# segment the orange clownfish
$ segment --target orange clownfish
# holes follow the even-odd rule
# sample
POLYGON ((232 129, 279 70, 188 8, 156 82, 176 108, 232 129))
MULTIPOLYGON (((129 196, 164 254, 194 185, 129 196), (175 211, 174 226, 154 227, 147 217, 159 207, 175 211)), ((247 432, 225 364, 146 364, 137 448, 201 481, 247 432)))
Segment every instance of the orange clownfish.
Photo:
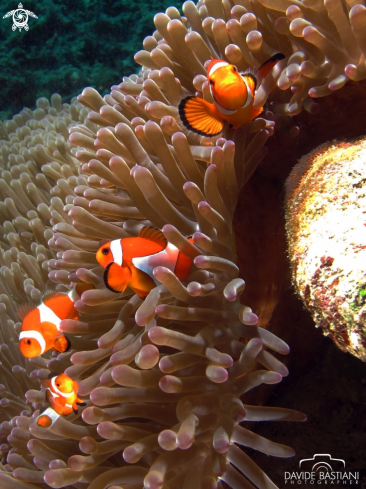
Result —
POLYGON ((48 428, 62 415, 66 416, 73 412, 76 414, 78 413, 78 405, 86 406, 85 402, 77 397, 77 392, 79 387, 78 382, 72 380, 70 377, 63 373, 42 382, 43 387, 46 387, 46 399, 50 407, 49 407, 37 417, 37 425, 48 428))
POLYGON ((276 53, 257 70, 252 68, 247 72, 239 73, 237 67, 222 60, 214 60, 211 56, 211 61, 207 69, 207 78, 214 103, 210 103, 200 97, 190 96, 183 99, 180 103, 178 108, 181 121, 187 129, 200 135, 208 137, 213 137, 218 135, 223 131, 226 121, 235 129, 250 122, 262 112, 263 108, 253 109, 254 97, 257 86, 267 75, 277 62, 284 58, 284 54, 276 53))
POLYGON ((98 250, 96 257, 99 264, 105 268, 104 281, 107 288, 115 292, 123 292, 128 285, 140 298, 145 298, 152 289, 161 283, 153 276, 153 271, 156 267, 163 266, 174 272, 179 279, 183 279, 187 277, 189 273, 192 260, 177 249, 173 244, 169 243, 161 231, 155 228, 149 227, 143 227, 137 237, 118 239, 107 243, 98 250))
POLYGON ((84 283, 86 284, 77 284, 69 293, 53 292, 46 293, 38 307, 35 307, 29 304, 24 304, 18 308, 17 314, 23 321, 19 337, 19 348, 24 357, 29 358, 33 358, 43 354, 51 348, 55 351, 64 352, 70 349, 71 345, 69 339, 64 335, 60 333, 60 324, 62 319, 78 319, 78 313, 73 304, 80 299, 80 295, 86 290, 93 288, 93 285, 84 283))

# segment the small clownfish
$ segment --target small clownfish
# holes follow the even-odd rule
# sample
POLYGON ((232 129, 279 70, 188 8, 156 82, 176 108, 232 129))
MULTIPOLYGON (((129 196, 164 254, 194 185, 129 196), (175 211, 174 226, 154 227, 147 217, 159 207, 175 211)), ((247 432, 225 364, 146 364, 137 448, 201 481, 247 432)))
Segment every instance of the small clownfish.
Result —
POLYGON ((55 421, 62 415, 67 416, 73 412, 77 415, 78 411, 78 405, 86 406, 85 402, 77 397, 77 393, 79 386, 78 382, 72 380, 70 377, 63 373, 42 382, 43 387, 46 387, 46 399, 50 407, 49 407, 37 417, 37 425, 47 428, 54 424, 55 421))
POLYGON ((286 56, 277 53, 268 60, 257 70, 253 68, 244 73, 239 73, 237 67, 223 60, 214 60, 211 56, 211 61, 207 69, 207 78, 214 103, 210 103, 200 97, 190 96, 183 99, 180 103, 178 109, 182 124, 189 130, 202 136, 211 137, 219 135, 223 131, 226 121, 235 129, 249 123, 263 111, 263 107, 259 108, 253 108, 254 96, 258 85, 278 62, 286 56))
POLYGON ((19 338, 19 348, 23 356, 27 358, 33 358, 43 354, 51 348, 55 351, 62 352, 68 351, 72 345, 66 335, 60 334, 60 324, 62 319, 78 319, 78 313, 73 304, 80 299, 80 295, 86 290, 93 288, 91 284, 84 284, 76 284, 71 291, 67 293, 57 292, 49 292, 44 295, 40 304, 37 308, 29 304, 24 304, 19 307, 17 311, 18 317, 23 320, 19 338))
POLYGON ((123 292, 128 285, 140 298, 145 298, 152 289, 161 283, 153 276, 153 271, 156 267, 163 266, 174 272, 179 279, 183 279, 187 277, 189 273, 192 261, 189 257, 180 252, 173 244, 169 243, 161 231, 155 228, 149 227, 143 227, 137 237, 118 239, 107 243, 98 250, 96 257, 99 264, 105 268, 104 277, 104 281, 107 288, 115 292, 123 292))

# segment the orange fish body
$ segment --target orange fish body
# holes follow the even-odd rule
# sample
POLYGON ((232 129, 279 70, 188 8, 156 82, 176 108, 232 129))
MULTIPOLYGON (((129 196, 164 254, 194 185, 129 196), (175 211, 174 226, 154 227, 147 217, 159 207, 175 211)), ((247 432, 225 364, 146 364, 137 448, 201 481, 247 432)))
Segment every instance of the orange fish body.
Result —
POLYGON ((62 319, 78 319, 78 313, 74 306, 75 302, 80 299, 80 294, 93 286, 89 284, 77 284, 69 293, 51 292, 44 296, 40 305, 35 308, 29 305, 21 306, 18 310, 18 315, 23 321, 19 337, 19 348, 24 357, 29 358, 33 358, 42 354, 50 349, 61 352, 67 351, 71 346, 69 341, 64 335, 60 333, 60 324, 62 319))
POLYGON ((137 295, 143 298, 155 287, 160 284, 153 275, 153 271, 156 267, 161 266, 165 267, 174 272, 179 279, 183 279, 188 276, 191 264, 191 259, 182 253, 172 244, 168 242, 163 234, 159 230, 149 227, 144 227, 140 232, 138 237, 118 239, 105 244, 98 250, 96 258, 100 265, 105 268, 104 279, 107 288, 115 292, 123 292, 128 285, 137 295))
POLYGON ((65 374, 64 373, 42 382, 42 384, 46 389, 46 398, 50 407, 43 412, 37 419, 38 426, 49 427, 62 415, 67 416, 73 412, 78 413, 78 405, 87 405, 84 401, 78 398, 77 393, 79 387, 78 383, 65 374))
POLYGON ((187 97, 179 103, 179 113, 182 123, 187 129, 203 136, 212 137, 219 135, 224 129, 225 123, 229 123, 235 129, 250 122, 262 112, 263 108, 257 109, 253 107, 255 91, 260 80, 264 78, 278 61, 285 57, 280 54, 276 54, 261 66, 257 72, 253 69, 244 73, 239 73, 237 67, 225 61, 212 59, 207 69, 207 78, 214 103, 210 103, 199 97, 187 97))

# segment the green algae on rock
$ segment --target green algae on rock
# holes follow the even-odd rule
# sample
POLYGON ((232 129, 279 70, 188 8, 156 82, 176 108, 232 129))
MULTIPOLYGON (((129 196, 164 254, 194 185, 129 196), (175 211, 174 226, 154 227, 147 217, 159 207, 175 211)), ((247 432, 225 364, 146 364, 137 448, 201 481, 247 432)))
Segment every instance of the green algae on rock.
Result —
POLYGON ((366 193, 366 141, 363 139, 355 142, 333 142, 323 145, 308 155, 304 156, 293 170, 286 183, 286 224, 294 285, 313 317, 317 327, 321 327, 325 335, 329 335, 341 350, 348 352, 366 362, 366 193))

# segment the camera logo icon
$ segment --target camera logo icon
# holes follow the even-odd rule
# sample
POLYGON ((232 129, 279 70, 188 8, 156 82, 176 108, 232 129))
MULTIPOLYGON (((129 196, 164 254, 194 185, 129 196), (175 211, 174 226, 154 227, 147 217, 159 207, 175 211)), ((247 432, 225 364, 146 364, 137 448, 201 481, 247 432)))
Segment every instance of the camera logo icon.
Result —
POLYGON ((345 461, 342 459, 332 458, 330 454, 315 454, 312 458, 300 460, 299 465, 300 469, 306 470, 317 473, 329 473, 334 472, 341 471, 345 469, 345 461))

